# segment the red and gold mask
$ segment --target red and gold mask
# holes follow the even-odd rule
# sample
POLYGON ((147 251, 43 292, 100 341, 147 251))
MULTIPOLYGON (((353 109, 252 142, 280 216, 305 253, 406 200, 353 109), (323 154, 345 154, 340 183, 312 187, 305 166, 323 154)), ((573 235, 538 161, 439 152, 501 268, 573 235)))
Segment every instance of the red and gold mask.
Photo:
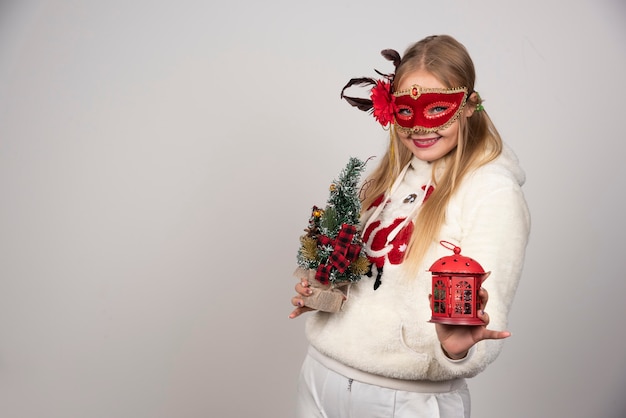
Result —
POLYGON ((425 88, 418 85, 413 85, 408 89, 393 93, 395 105, 394 120, 395 126, 398 131, 408 134, 419 132, 433 132, 445 129, 457 120, 465 106, 468 95, 467 88, 461 87, 447 89, 441 88, 425 88))

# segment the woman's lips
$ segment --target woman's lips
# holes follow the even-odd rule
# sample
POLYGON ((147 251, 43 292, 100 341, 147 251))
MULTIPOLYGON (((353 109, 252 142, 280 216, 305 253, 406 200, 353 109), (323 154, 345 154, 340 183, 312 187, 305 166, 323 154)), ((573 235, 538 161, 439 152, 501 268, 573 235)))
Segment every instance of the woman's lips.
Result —
POLYGON ((413 142, 417 148, 427 148, 435 144, 441 137, 442 136, 437 136, 439 137, 429 138, 413 139, 413 142))

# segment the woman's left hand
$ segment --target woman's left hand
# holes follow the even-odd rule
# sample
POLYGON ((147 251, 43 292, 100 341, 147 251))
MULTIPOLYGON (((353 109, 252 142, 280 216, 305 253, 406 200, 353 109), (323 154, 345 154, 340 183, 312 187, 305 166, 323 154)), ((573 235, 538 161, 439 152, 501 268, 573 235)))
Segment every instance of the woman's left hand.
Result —
POLYGON ((507 331, 498 331, 486 329, 489 322, 489 316, 484 310, 488 300, 488 293, 484 288, 480 288, 478 295, 481 300, 482 310, 478 312, 478 317, 486 324, 482 325, 451 325, 436 323, 436 332, 442 348, 449 358, 457 360, 465 357, 472 346, 478 342, 487 339, 501 339, 509 337, 511 333, 507 331))

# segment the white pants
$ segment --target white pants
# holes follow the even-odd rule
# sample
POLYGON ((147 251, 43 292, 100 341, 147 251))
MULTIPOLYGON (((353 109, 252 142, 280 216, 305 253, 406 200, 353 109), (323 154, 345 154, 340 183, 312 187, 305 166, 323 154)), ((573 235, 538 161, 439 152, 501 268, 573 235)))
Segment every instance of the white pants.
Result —
POLYGON ((360 382, 344 376, 329 369, 308 354, 302 366, 298 384, 297 418, 470 418, 470 399, 469 390, 464 380, 449 391, 433 392, 404 391, 360 382))

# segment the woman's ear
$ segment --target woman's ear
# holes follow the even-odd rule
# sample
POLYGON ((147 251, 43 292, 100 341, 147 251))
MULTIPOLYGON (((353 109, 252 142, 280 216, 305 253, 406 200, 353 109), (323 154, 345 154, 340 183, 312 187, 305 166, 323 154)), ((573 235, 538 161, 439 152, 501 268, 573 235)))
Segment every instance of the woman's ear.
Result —
POLYGON ((476 109, 476 105, 478 100, 478 95, 475 91, 468 97, 467 102, 467 104, 464 110, 464 116, 468 118, 472 116, 476 109))

